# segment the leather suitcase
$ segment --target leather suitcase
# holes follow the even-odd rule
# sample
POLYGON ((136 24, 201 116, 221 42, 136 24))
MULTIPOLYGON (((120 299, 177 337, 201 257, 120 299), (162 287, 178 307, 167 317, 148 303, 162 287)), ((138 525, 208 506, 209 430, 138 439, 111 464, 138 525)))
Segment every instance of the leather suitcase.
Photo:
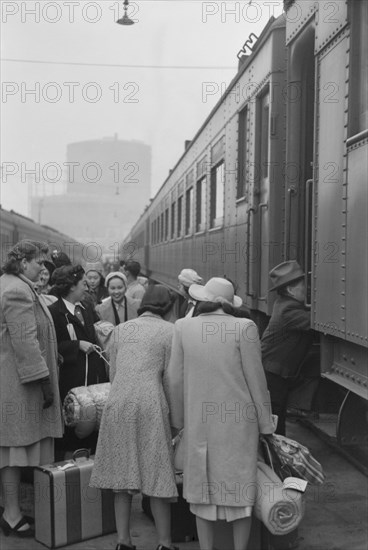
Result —
POLYGON ((73 459, 35 468, 34 477, 35 503, 35 539, 50 548, 55 548, 114 532, 115 528, 114 495, 112 491, 88 487, 94 462, 88 451, 83 449, 74 452, 73 459), (78 455, 84 455, 83 459, 78 459, 78 455))
MULTIPOLYGON (((183 497, 182 492, 183 485, 182 480, 182 476, 177 474, 176 476, 176 480, 179 496, 177 502, 171 505, 171 530, 172 542, 186 542, 194 540, 198 540, 195 516, 190 512, 189 505, 183 497)), ((144 496, 142 500, 142 509, 152 520, 153 518, 150 506, 150 501, 149 497, 144 496)))

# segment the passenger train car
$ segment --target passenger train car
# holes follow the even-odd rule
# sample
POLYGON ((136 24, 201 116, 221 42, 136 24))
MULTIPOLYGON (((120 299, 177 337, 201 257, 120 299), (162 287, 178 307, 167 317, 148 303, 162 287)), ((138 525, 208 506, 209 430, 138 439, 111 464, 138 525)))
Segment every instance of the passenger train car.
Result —
POLYGON ((45 242, 49 245, 50 253, 54 250, 65 252, 74 263, 80 263, 82 256, 83 246, 75 240, 47 226, 35 223, 32 219, 17 213, 12 210, 8 211, 1 208, 0 214, 1 240, 1 267, 6 259, 7 253, 12 246, 22 239, 27 239, 45 242))
POLYGON ((285 15, 270 20, 249 53, 240 58, 238 73, 193 139, 186 143, 185 151, 122 245, 122 255, 140 260, 145 275, 176 289, 178 272, 185 267, 195 268, 203 278, 226 275, 236 282, 240 293, 262 331, 271 313, 274 296, 268 293, 270 269, 285 259, 296 259, 305 270, 313 327, 320 337, 320 364, 323 381, 325 410, 338 411, 337 438, 346 445, 367 442, 367 356, 368 334, 367 293, 367 161, 368 155, 367 54, 368 3, 364 0, 339 0, 333 1, 289 0, 284 2, 285 15))

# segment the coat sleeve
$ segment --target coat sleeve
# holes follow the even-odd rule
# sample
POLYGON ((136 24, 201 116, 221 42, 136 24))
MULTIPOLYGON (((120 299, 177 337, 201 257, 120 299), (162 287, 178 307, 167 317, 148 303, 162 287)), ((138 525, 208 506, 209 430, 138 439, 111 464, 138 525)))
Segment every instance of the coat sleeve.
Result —
POLYGON ((23 385, 49 376, 49 371, 45 359, 42 354, 39 341, 37 335, 37 321, 35 315, 34 303, 31 292, 19 287, 10 289, 3 295, 3 309, 9 335, 15 358, 15 362, 20 381, 23 385))
POLYGON ((163 373, 162 382, 165 395, 167 401, 169 404, 169 387, 168 370, 171 354, 173 336, 173 332, 171 329, 167 334, 164 343, 164 358, 163 373))
MULTIPOLYGON (((260 432, 266 434, 273 433, 275 429, 272 418, 271 402, 263 367, 261 359, 261 349, 257 326, 252 322, 245 322, 243 326, 242 336, 240 339, 240 349, 241 359, 244 376, 250 392, 254 406, 254 415, 257 415, 259 428, 260 432)), ((253 411, 249 411, 250 417, 253 417, 253 411)))
POLYGON ((311 330, 311 319, 310 312, 302 307, 287 307, 283 313, 282 321, 284 330, 297 330, 306 331, 311 330))
POLYGON ((119 343, 119 325, 113 331, 108 343, 106 353, 110 366, 108 369, 108 377, 110 382, 113 382, 116 372, 116 365, 117 355, 119 343))
POLYGON ((175 323, 170 360, 167 372, 168 399, 171 419, 171 426, 175 428, 180 429, 184 427, 184 355, 182 343, 181 324, 180 320, 175 323))

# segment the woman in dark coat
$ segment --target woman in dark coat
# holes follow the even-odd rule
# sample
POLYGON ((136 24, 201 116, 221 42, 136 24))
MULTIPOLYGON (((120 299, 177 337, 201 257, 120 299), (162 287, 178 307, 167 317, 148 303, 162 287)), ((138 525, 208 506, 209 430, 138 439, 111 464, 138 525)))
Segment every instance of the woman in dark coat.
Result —
MULTIPOLYGON (((78 266, 64 266, 55 270, 53 277, 55 291, 59 300, 49 307, 55 326, 59 353, 63 358, 63 363, 60 369, 60 375, 59 382, 61 399, 63 400, 70 389, 80 386, 102 383, 108 381, 104 362, 96 352, 93 346, 97 344, 94 325, 99 319, 92 306, 83 300, 86 287, 85 277, 83 267, 78 266)), ((68 450, 74 450, 80 447, 80 441, 74 434, 74 430, 66 428, 64 439, 64 447, 68 450)), ((83 446, 87 447, 91 446, 94 450, 97 438, 95 433, 83 440, 83 446)))

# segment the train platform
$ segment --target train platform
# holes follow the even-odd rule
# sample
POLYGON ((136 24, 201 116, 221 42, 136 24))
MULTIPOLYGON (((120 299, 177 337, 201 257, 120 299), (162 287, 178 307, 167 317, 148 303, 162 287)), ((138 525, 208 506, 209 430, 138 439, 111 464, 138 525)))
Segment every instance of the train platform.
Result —
MULTIPOLYGON (((366 550, 368 546, 368 531, 367 527, 368 507, 368 479, 361 472, 333 447, 306 426, 297 422, 287 424, 287 434, 307 446, 318 461, 322 464, 326 477, 325 483, 321 486, 308 486, 306 493, 306 511, 304 519, 299 528, 297 550, 366 550)), ((140 497, 134 497, 133 502, 132 525, 132 539, 138 550, 154 550, 158 544, 153 523, 142 511, 140 497)), ((63 547, 69 550, 114 550, 116 545, 116 533, 63 547)), ((13 536, 5 537, 0 533, 0 550, 41 550, 47 548, 33 539, 20 539, 13 536)), ((33 488, 31 484, 22 484, 22 503, 25 513, 33 516, 33 488)), ((174 543, 182 550, 199 550, 198 540, 186 542, 174 543)), ((219 550, 231 550, 231 542, 219 545, 219 550)), ((263 548, 255 550, 269 550, 263 548)))

